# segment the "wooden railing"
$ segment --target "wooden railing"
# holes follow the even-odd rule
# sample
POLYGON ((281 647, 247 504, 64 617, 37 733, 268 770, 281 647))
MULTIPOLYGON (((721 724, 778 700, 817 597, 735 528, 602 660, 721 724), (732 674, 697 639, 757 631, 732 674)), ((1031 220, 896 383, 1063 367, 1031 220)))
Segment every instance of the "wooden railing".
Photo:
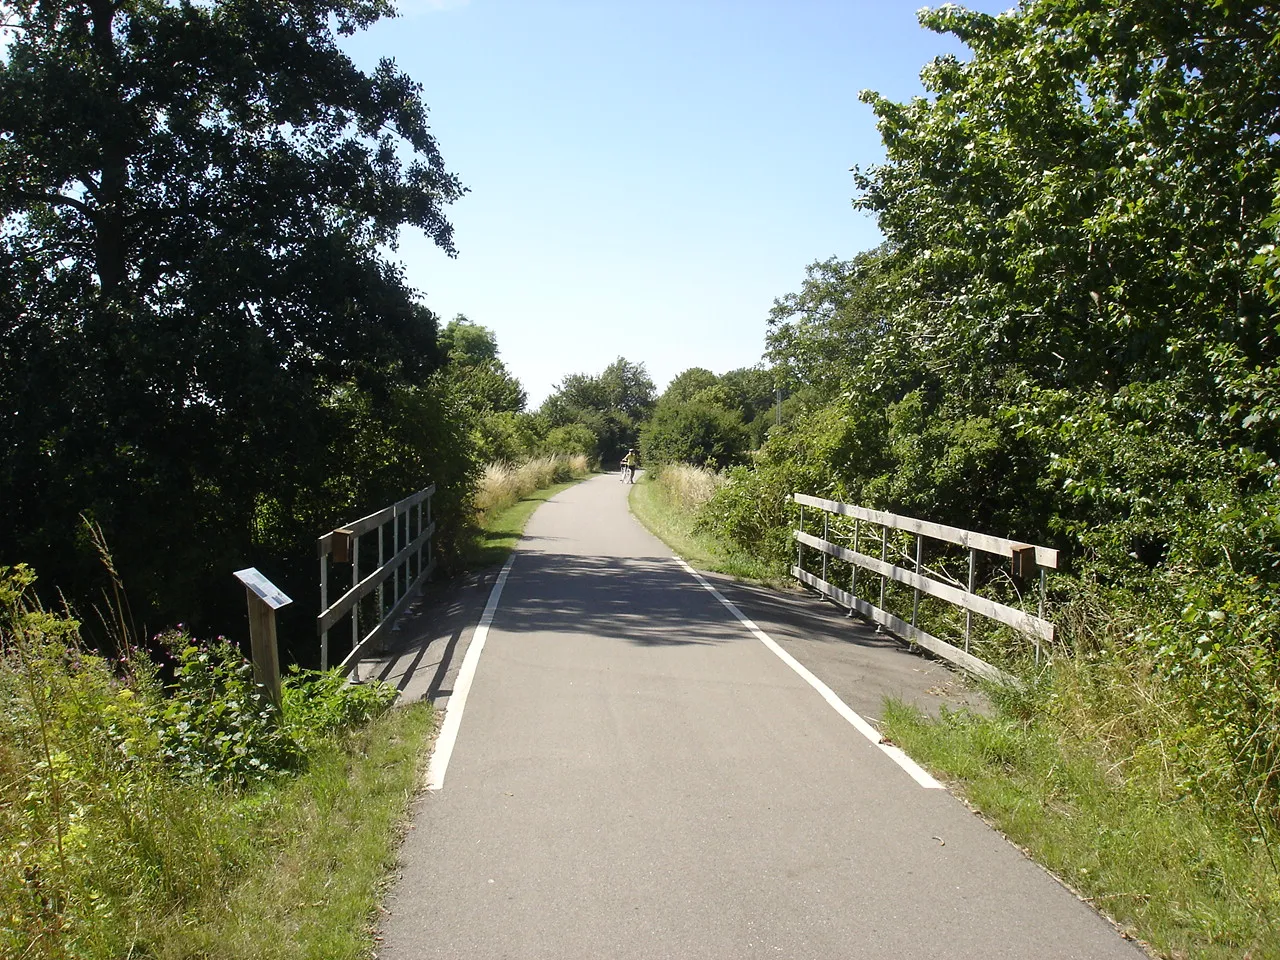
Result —
POLYGON ((352 650, 338 666, 344 674, 352 671, 365 651, 380 640, 384 631, 404 610, 419 585, 436 567, 431 539, 436 527, 431 515, 431 498, 436 489, 434 484, 396 503, 318 538, 321 599, 317 627, 321 643, 321 669, 329 669, 329 631, 345 617, 350 619, 352 650), (332 605, 328 604, 332 567, 351 564, 350 585, 332 605), (377 567, 362 578, 362 562, 372 550, 372 543, 361 543, 365 539, 371 541, 377 535, 377 567), (367 634, 361 635, 361 619, 374 624, 367 634), (361 603, 373 595, 373 603, 361 603))
POLYGON ((798 493, 792 497, 801 507, 800 528, 792 532, 797 545, 796 563, 791 574, 833 601, 877 623, 891 633, 915 643, 977 675, 1002 683, 1012 679, 1004 672, 969 652, 973 613, 994 620, 1033 640, 1037 662, 1044 644, 1054 642, 1055 626, 1044 619, 1045 570, 1058 568, 1057 550, 798 493), (974 591, 977 554, 981 553, 1006 558, 1012 561, 1012 575, 1025 580, 1040 575, 1037 615, 981 596, 974 591), (937 637, 917 627, 920 597, 927 595, 965 609, 963 648, 937 637), (924 565, 925 540, 939 541, 968 549, 968 576, 966 584, 936 575, 924 565), (889 580, 913 588, 912 618, 910 622, 885 610, 885 589, 889 580), (916 537, 914 563, 910 569, 888 561, 889 531, 903 531, 916 537), (831 542, 829 520, 834 515, 853 519, 852 549, 831 542), (852 565, 848 592, 828 581, 828 557, 852 565), (879 579, 879 605, 858 595, 858 570, 867 570, 879 579), (823 511, 823 537, 817 537, 805 531, 805 506, 823 511), (806 545, 822 553, 821 576, 804 569, 804 549, 806 545), (879 558, 862 551, 866 533, 879 548, 879 558))

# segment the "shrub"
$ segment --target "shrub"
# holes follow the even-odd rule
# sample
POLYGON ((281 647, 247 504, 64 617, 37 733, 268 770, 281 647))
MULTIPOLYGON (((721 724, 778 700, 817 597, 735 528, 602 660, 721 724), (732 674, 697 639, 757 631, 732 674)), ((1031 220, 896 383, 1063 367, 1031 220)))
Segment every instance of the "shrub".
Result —
POLYGON ((174 630, 158 638, 176 661, 172 694, 157 706, 156 722, 162 754, 174 771, 185 777, 240 786, 298 766, 302 757, 301 748, 284 725, 278 709, 253 681, 251 664, 223 637, 210 644, 199 644, 183 631, 174 630))
POLYGON ((749 441, 748 434, 738 413, 712 403, 693 401, 660 404, 653 417, 641 430, 640 451, 644 462, 651 464, 683 463, 699 466, 722 467, 743 460, 749 441))

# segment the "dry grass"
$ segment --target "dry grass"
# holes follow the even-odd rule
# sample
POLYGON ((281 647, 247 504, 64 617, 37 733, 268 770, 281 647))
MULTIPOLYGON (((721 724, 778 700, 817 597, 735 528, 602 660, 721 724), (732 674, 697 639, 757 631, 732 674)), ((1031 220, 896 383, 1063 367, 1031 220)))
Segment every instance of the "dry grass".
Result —
POLYGON ((672 464, 661 467, 654 480, 671 505, 690 513, 695 513, 712 498, 716 491, 724 482, 723 477, 714 471, 703 467, 697 467, 684 464, 672 464))
POLYGON ((508 508, 536 491, 555 484, 582 477, 589 473, 589 464, 586 455, 557 455, 534 458, 514 466, 498 463, 487 465, 475 499, 475 506, 482 523, 484 518, 508 508))

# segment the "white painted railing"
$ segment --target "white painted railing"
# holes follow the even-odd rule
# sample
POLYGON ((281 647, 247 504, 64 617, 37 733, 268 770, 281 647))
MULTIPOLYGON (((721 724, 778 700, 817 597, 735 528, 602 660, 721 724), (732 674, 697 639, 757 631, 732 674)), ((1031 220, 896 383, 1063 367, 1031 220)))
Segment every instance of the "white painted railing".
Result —
POLYGON ((329 631, 345 617, 350 616, 352 650, 338 666, 343 673, 352 672, 362 655, 381 638, 384 631, 404 610, 417 588, 436 566, 431 541, 436 526, 431 516, 431 498, 436 489, 434 484, 392 505, 328 533, 318 539, 321 599, 317 627, 321 643, 321 669, 329 669, 329 631), (336 564, 351 564, 350 587, 331 605, 329 599, 331 569, 336 564), (372 630, 361 636, 362 600, 377 592, 372 630), (372 539, 376 533, 378 566, 362 578, 362 561, 372 548, 370 543, 361 544, 364 538, 372 539))
POLYGON ((839 604, 866 617, 897 636, 907 639, 981 677, 1005 683, 1012 679, 1002 671, 969 652, 973 613, 994 620, 1033 640, 1038 662, 1043 644, 1054 642, 1055 626, 1044 619, 1045 570, 1058 568, 1057 550, 802 494, 792 495, 801 508, 800 528, 792 532, 798 552, 792 575, 839 604), (1015 576, 1028 577, 1039 571, 1038 613, 1034 615, 974 593, 976 561, 978 552, 1011 559, 1015 576), (963 648, 931 635, 916 626, 921 595, 937 598, 966 610, 963 648), (931 539, 969 549, 967 586, 935 576, 924 566, 925 541, 931 539), (886 586, 889 580, 913 588, 912 618, 909 622, 884 610, 886 586), (912 569, 889 562, 887 554, 891 529, 915 534, 915 555, 912 569), (853 519, 852 549, 830 542, 829 521, 832 514, 853 519), (828 556, 852 565, 848 592, 828 581, 828 556), (879 577, 879 605, 858 595, 858 573, 861 568, 879 577), (823 512, 823 537, 805 532, 804 510, 807 505, 823 512), (805 571, 803 553, 806 545, 822 553, 822 576, 805 571), (871 542, 879 544, 879 558, 863 552, 864 524, 868 525, 871 542))

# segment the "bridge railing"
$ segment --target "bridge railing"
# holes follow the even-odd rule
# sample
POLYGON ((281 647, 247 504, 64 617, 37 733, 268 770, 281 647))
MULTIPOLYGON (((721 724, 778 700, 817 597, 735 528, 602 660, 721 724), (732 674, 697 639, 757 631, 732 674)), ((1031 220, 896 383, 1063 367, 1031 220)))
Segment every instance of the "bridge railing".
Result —
MULTIPOLYGON (((1054 642, 1055 626, 1043 618, 1046 570, 1058 568, 1058 552, 1052 549, 803 494, 792 495, 800 510, 800 527, 792 533, 798 549, 792 575, 835 602, 858 613, 886 629, 979 676, 999 682, 1010 682, 1008 674, 970 652, 973 614, 1001 623, 1033 641, 1037 663, 1044 645, 1054 642), (1036 615, 975 593, 975 580, 980 554, 1011 560, 1011 575, 1024 581, 1038 578, 1039 594, 1036 615), (917 626, 921 596, 933 597, 964 610, 963 647, 939 638, 917 626), (930 540, 968 550, 968 576, 964 583, 925 564, 926 544, 930 540), (886 589, 890 581, 912 589, 912 610, 910 622, 886 610, 886 589), (914 536, 914 560, 908 555, 893 558, 906 560, 909 566, 900 565, 889 558, 890 530, 914 536), (849 590, 842 589, 828 580, 830 558, 849 564, 849 590), (878 604, 859 594, 859 570, 869 571, 878 582, 878 604), (819 510, 824 521, 821 538, 805 531, 805 507, 819 510), (851 548, 832 542, 832 517, 842 517, 852 521, 852 532, 842 529, 842 540, 851 541, 851 548), (805 546, 821 552, 820 575, 805 569, 805 546), (879 557, 864 552, 869 546, 879 557)), ((895 542, 895 553, 902 553, 901 547, 895 542)))
POLYGON ((329 669, 329 632, 345 618, 350 620, 352 650, 338 665, 343 674, 351 672, 365 652, 380 641, 385 631, 404 610, 422 581, 435 569, 432 538, 436 527, 431 515, 431 499, 436 489, 434 484, 394 504, 330 532, 318 539, 321 600, 317 625, 321 647, 321 669, 329 669), (330 605, 331 576, 336 566, 351 564, 350 578, 340 578, 351 585, 330 605), (374 569, 362 575, 376 554, 374 569), (362 635, 362 627, 370 629, 362 635))

